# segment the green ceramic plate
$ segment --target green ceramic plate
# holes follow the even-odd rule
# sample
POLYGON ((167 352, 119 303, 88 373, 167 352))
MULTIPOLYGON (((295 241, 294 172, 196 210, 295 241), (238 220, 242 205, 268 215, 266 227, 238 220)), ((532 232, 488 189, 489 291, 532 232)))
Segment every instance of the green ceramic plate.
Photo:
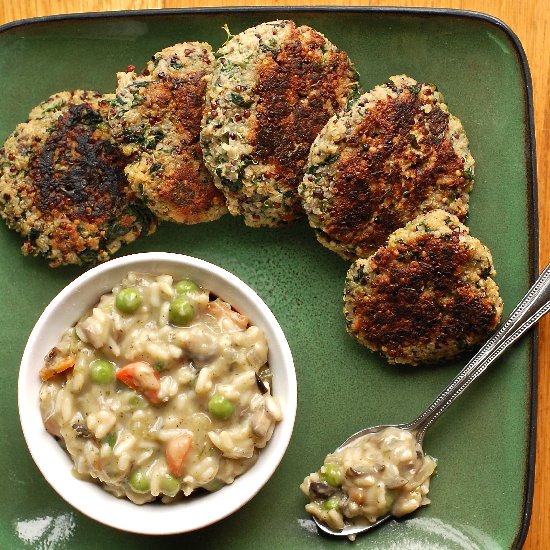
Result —
MULTIPOLYGON (((305 500, 297 486, 347 435, 365 426, 413 419, 460 369, 466 359, 434 368, 394 368, 355 343, 345 332, 341 298, 347 263, 321 246, 305 222, 278 230, 246 228, 239 219, 228 216, 217 222, 191 227, 164 224, 155 235, 125 248, 123 253, 158 250, 181 252, 203 258, 232 271, 256 289, 274 311, 286 333, 294 354, 299 386, 299 406, 294 435, 282 464, 262 492, 240 511, 212 527, 190 534, 153 540, 112 530, 82 516, 62 501, 40 475, 27 451, 18 420, 16 390, 18 367, 27 336, 44 307, 62 287, 83 271, 78 268, 49 269, 41 259, 20 256, 20 237, 0 226, 2 305, 0 309, 2 383, 0 387, 0 466, 3 482, 0 504, 0 548, 167 548, 175 545, 230 549, 286 549, 344 547, 349 543, 319 536, 304 509, 305 500)), ((130 64, 140 68, 155 51, 182 40, 206 40, 217 48, 226 38, 221 26, 226 22, 234 33, 261 22, 279 18, 291 18, 320 30, 352 57, 367 89, 395 74, 406 73, 420 80, 438 83, 451 109, 464 123, 476 162, 476 181, 468 223, 473 233, 492 249, 507 314, 526 291, 537 268, 535 169, 530 78, 523 51, 514 35, 501 23, 485 16, 465 12, 373 9, 226 10, 140 12, 61 17, 13 23, 0 29, 0 140, 4 139, 35 105, 56 91, 78 88, 114 91, 115 73, 130 64)), ((434 503, 402 521, 393 521, 356 541, 355 549, 500 549, 520 546, 527 530, 533 479, 536 348, 533 335, 516 346, 438 421, 425 440, 426 450, 440 461, 430 494, 434 503)))

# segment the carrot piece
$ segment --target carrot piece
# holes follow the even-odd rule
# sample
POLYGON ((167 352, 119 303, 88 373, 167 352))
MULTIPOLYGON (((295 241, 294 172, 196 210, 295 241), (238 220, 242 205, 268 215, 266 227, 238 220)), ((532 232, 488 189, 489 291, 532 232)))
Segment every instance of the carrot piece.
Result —
POLYGON ((62 356, 58 355, 61 353, 57 348, 53 348, 47 356, 45 365, 39 372, 40 377, 43 382, 62 372, 74 367, 75 361, 75 355, 62 356))
POLYGON ((181 477, 185 471, 186 459, 192 444, 192 433, 184 433, 168 441, 165 448, 165 455, 169 472, 176 477, 181 477))
POLYGON ((158 394, 160 387, 160 375, 153 369, 148 362, 138 361, 127 365, 119 369, 116 373, 116 378, 137 392, 143 395, 150 403, 155 404, 161 403, 158 394))
POLYGON ((229 307, 225 307, 221 305, 218 301, 212 301, 214 302, 209 302, 206 309, 207 313, 218 319, 225 318, 229 319, 235 323, 239 328, 244 329, 248 327, 249 323, 249 319, 235 310, 229 307))

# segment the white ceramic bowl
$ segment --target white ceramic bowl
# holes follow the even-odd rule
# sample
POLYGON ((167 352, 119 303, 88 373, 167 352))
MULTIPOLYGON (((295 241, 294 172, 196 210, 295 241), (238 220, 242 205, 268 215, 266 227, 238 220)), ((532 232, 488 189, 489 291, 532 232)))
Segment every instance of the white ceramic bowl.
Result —
POLYGON ((297 403, 296 379, 291 352, 283 332, 273 314, 257 294, 236 276, 206 261, 178 254, 152 252, 126 256, 102 264, 84 273, 60 292, 47 307, 39 319, 29 337, 21 363, 18 385, 18 402, 22 429, 32 457, 46 479, 62 498, 84 514, 104 524, 126 531, 144 534, 171 534, 191 531, 211 524, 233 513, 253 497, 269 479, 282 459, 292 434, 297 403), (78 480, 71 474, 72 462, 68 455, 44 428, 39 407, 39 392, 41 385, 39 370, 47 353, 58 342, 63 331, 72 325, 107 292, 130 271, 172 275, 178 278, 189 277, 230 303, 264 330, 269 346, 269 362, 273 375, 273 392, 281 402, 284 418, 276 427, 272 438, 261 452, 257 463, 234 482, 218 491, 166 505, 152 503, 139 506, 126 499, 118 499, 94 483, 78 480))

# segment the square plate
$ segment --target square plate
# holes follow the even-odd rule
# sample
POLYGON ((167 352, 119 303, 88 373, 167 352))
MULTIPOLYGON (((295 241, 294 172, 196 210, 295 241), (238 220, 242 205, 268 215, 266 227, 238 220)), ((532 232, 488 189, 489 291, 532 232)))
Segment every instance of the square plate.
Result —
MULTIPOLYGON (((285 18, 314 27, 347 52, 356 65, 365 90, 385 81, 390 75, 406 73, 420 81, 435 82, 445 96, 451 112, 463 121, 477 165, 468 221, 472 233, 492 250, 507 315, 526 291, 537 270, 536 183, 530 75, 523 51, 515 35, 497 20, 475 13, 444 10, 359 8, 273 9, 247 8, 128 12, 54 17, 13 23, 0 28, 0 103, 0 139, 4 140, 32 108, 54 92, 79 88, 113 92, 117 73, 131 63, 140 69, 154 52, 182 40, 207 40, 217 49, 226 37, 221 25, 227 23, 233 34, 264 21, 285 18)), ((194 533, 154 540, 156 549, 177 544, 229 549, 322 548, 345 544, 318 535, 304 508, 305 499, 297 487, 346 436, 367 425, 412 420, 465 364, 466 358, 434 368, 394 368, 346 336, 341 294, 348 264, 318 244, 306 222, 279 229, 249 229, 230 215, 216 222, 187 227, 164 223, 155 235, 127 246, 121 253, 155 250, 176 251, 203 258, 232 271, 257 290, 273 310, 286 333, 294 355, 299 385, 299 407, 294 435, 283 462, 265 489, 241 510, 220 523, 194 533)), ((505 355, 431 430, 425 440, 426 451, 439 459, 438 473, 431 486, 432 504, 403 520, 392 521, 356 541, 356 549, 496 549, 520 546, 527 532, 533 484, 536 359, 536 335, 529 336, 505 355)), ((41 477, 26 449, 17 417, 16 390, 17 370, 26 339, 43 308, 60 289, 85 269, 73 267, 50 270, 42 259, 24 257, 19 253, 20 238, 2 224, 0 228, 0 280, 3 289, 1 362, 2 366, 0 467, 4 478, 4 497, 0 503, 0 546, 7 548, 149 548, 151 539, 108 529, 83 516, 64 503, 41 477)))

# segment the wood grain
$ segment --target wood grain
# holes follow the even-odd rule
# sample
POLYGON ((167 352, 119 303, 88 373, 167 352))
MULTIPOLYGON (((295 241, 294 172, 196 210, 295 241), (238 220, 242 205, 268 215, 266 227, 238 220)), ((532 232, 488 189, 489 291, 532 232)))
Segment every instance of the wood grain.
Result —
MULTIPOLYGON (((547 91, 550 87, 550 12, 548 0, 463 0, 391 0, 390 5, 405 7, 438 7, 466 9, 487 13, 501 19, 516 33, 523 45, 529 61, 533 80, 538 167, 540 237, 539 259, 542 267, 550 260, 550 205, 549 156, 545 154, 550 148, 550 103, 547 98, 547 91)), ((0 0, 0 24, 24 18, 56 14, 84 12, 155 8, 173 8, 211 6, 266 5, 280 6, 289 5, 352 5, 379 6, 385 3, 373 1, 354 2, 325 0, 321 2, 309 0, 298 2, 275 0, 209 0, 32 0, 17 2, 10 0, 0 0)), ((535 486, 535 495, 528 538, 524 550, 540 550, 548 547, 550 535, 550 426, 550 373, 544 366, 550 361, 550 317, 541 322, 539 348, 538 417, 535 486)))

